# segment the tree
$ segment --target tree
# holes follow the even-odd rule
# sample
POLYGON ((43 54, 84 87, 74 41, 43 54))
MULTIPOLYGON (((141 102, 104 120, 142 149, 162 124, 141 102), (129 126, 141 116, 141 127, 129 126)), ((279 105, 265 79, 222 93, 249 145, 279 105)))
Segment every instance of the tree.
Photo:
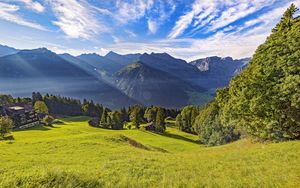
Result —
POLYGON ((0 137, 3 138, 6 136, 4 135, 11 133, 13 126, 13 121, 7 116, 2 116, 4 117, 0 117, 0 137))
POLYGON ((111 127, 112 129, 112 120, 110 115, 107 115, 106 122, 106 126, 103 128, 107 128, 111 127))
POLYGON ((130 121, 129 120, 129 116, 125 108, 121 108, 120 112, 121 120, 123 123, 126 122, 130 121))
POLYGON ((42 101, 43 99, 42 95, 38 92, 33 92, 32 95, 32 102, 33 106, 37 101, 42 101))
POLYGON ((221 122, 219 116, 220 108, 218 105, 217 101, 213 101, 207 105, 200 112, 195 121, 194 125, 193 125, 196 132, 197 132, 202 143, 206 144, 210 146, 226 144, 226 143, 239 139, 240 134, 239 133, 235 128, 234 126, 224 126, 221 122))
POLYGON ((123 123, 121 119, 121 114, 119 113, 121 112, 115 111, 111 113, 112 127, 112 129, 118 130, 123 129, 123 123))
POLYGON ((195 121, 197 114, 198 116, 199 111, 197 107, 193 106, 187 106, 185 107, 184 107, 181 113, 181 115, 182 123, 178 124, 179 125, 179 129, 185 132, 192 133, 196 132, 193 129, 193 124, 195 121))
MULTIPOLYGON (((249 134, 262 139, 273 140, 277 140, 300 139, 300 118, 299 114, 300 108, 300 51, 299 47, 300 29, 300 17, 294 18, 293 16, 297 9, 293 3, 285 12, 281 20, 273 30, 271 35, 267 38, 266 42, 258 47, 248 67, 239 75, 234 78, 231 82, 227 92, 227 101, 221 105, 220 113, 222 124, 229 125, 235 125, 246 130, 249 134)), ((226 94, 224 90, 221 94, 226 94)))
POLYGON ((43 114, 47 114, 49 113, 48 108, 44 101, 36 101, 34 105, 34 109, 35 109, 37 113, 43 114))
POLYGON ((10 95, 5 95, 1 94, 0 97, 0 106, 5 105, 6 105, 10 104, 14 102, 14 98, 10 95))
POLYGON ((147 121, 148 122, 154 122, 156 117, 156 112, 157 110, 153 107, 148 107, 145 112, 144 117, 147 121))
POLYGON ((135 128, 139 128, 140 124, 143 120, 142 121, 141 108, 140 106, 135 106, 132 110, 130 114, 130 121, 133 123, 131 124, 137 127, 135 128))
POLYGON ((43 119, 43 124, 44 122, 47 126, 51 126, 53 124, 54 120, 54 118, 52 116, 48 115, 46 115, 43 119))
POLYGON ((103 110, 103 112, 101 116, 100 123, 100 127, 107 128, 107 111, 105 107, 103 110))
POLYGON ((156 131, 160 132, 164 132, 166 128, 165 125, 165 117, 164 110, 162 108, 158 108, 156 116, 155 124, 156 128, 156 131))
POLYGON ((178 128, 182 127, 182 118, 181 114, 179 114, 176 116, 176 120, 175 124, 178 128))

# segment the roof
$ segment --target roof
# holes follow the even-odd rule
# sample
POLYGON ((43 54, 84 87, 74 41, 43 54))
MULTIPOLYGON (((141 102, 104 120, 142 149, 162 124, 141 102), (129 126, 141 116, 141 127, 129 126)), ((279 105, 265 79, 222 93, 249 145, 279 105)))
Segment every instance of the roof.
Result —
POLYGON ((9 109, 16 110, 24 110, 24 107, 18 106, 11 106, 13 107, 9 107, 9 109))

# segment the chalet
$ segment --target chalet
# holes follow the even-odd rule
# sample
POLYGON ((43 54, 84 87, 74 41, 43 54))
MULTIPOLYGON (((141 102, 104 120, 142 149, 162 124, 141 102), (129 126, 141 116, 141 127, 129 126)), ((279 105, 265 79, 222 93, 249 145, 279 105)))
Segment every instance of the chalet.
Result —
POLYGON ((20 104, 15 104, 3 106, 0 106, 0 116, 8 116, 13 120, 14 124, 14 129, 21 128, 19 129, 25 128, 32 127, 40 124, 40 122, 37 114, 34 109, 30 106, 25 104, 19 103, 20 104))

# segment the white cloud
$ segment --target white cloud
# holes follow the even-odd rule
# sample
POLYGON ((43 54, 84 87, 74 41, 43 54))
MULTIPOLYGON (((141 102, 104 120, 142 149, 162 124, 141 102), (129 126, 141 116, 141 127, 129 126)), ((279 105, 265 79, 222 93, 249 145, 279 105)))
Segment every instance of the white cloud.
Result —
POLYGON ((157 23, 154 21, 150 19, 148 19, 147 24, 148 22, 148 27, 149 31, 151 34, 155 34, 157 30, 157 23))
POLYGON ((0 19, 11 22, 16 23, 16 24, 28 27, 40 30, 43 30, 45 31, 48 30, 41 25, 27 20, 22 17, 17 13, 19 10, 20 9, 19 6, 5 3, 0 2, 0 19))
POLYGON ((133 32, 129 30, 125 29, 124 32, 125 30, 125 34, 126 32, 129 36, 135 38, 133 37, 137 37, 137 35, 133 32))
POLYGON ((40 13, 43 12, 44 12, 45 8, 42 4, 36 1, 30 0, 17 0, 17 1, 25 3, 25 4, 27 8, 35 11, 40 13))
POLYGON ((117 12, 114 18, 118 20, 122 23, 124 24, 130 21, 133 21, 138 19, 144 16, 147 10, 148 10, 154 5, 153 0, 117 0, 116 2, 117 12))
MULTIPOLYGON (((199 14, 206 9, 207 9, 207 6, 212 5, 214 5, 213 1, 206 0, 200 1, 202 0, 195 0, 195 1, 192 5, 192 10, 183 15, 176 21, 175 25, 172 29, 168 36, 168 38, 172 38, 173 39, 177 37, 183 33, 189 26, 193 21, 194 18, 198 16, 199 18, 199 22, 203 19, 202 18, 201 16, 199 17, 199 14)), ((211 13, 209 12, 205 13, 205 14, 209 15, 211 13)))
POLYGON ((80 0, 66 0, 62 1, 58 0, 48 0, 57 19, 57 21, 53 21, 53 24, 58 26, 68 37, 72 38, 76 38, 91 39, 95 35, 101 32, 105 32, 109 30, 107 27, 98 20, 93 9, 87 2, 80 0))
POLYGON ((197 32, 205 32, 203 33, 213 32, 219 29, 227 26, 235 22, 260 10, 265 7, 272 5, 276 1, 274 0, 220 0, 195 0, 190 11, 181 16, 176 22, 174 26, 168 36, 170 38, 176 38, 183 34, 188 28, 191 28, 190 34, 197 32), (204 26, 206 30, 201 30, 204 26))

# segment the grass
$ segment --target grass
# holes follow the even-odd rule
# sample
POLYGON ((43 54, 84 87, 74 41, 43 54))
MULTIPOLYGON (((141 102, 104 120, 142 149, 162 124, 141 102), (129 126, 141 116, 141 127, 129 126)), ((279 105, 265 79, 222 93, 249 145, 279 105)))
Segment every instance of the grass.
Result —
POLYGON ((248 140, 242 140, 227 145, 215 147, 206 147, 197 143, 197 136, 184 133, 172 127, 167 128, 167 134, 163 135, 137 130, 122 130, 118 131, 95 128, 88 126, 86 117, 64 118, 52 127, 40 127, 19 131, 13 133, 15 140, 0 141, 0 187, 115 187, 221 187, 300 187, 300 141, 295 141, 280 143, 253 143, 248 140))

